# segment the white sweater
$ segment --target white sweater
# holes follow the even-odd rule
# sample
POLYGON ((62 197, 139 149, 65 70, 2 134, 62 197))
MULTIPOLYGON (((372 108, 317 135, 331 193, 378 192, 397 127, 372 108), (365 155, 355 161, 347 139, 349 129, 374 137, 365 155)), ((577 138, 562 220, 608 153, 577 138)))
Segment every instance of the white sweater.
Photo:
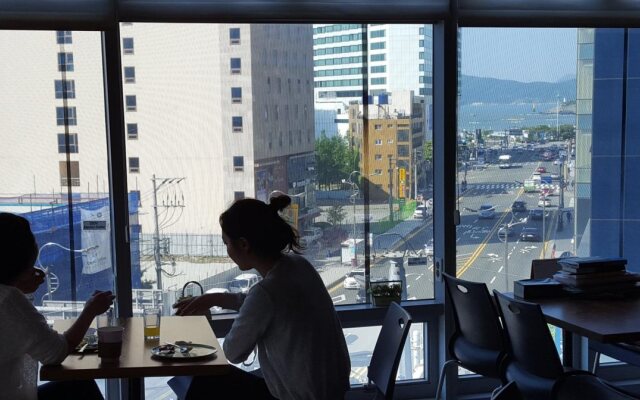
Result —
POLYGON ((45 319, 28 300, 22 292, 14 287, 0 284, 0 340, 2 344, 0 348, 0 400, 37 400, 37 392, 36 381, 32 379, 25 379, 25 375, 35 377, 32 371, 25 371, 23 367, 27 359, 26 365, 33 365, 27 356, 46 365, 60 363, 68 355, 66 338, 52 330, 47 324, 45 319))
POLYGON ((257 344, 260 366, 270 392, 280 400, 331 400, 342 399, 349 386, 350 361, 344 335, 330 296, 318 273, 305 258, 295 255, 284 255, 262 281, 249 290, 223 346, 226 356, 233 364, 246 360, 257 344))

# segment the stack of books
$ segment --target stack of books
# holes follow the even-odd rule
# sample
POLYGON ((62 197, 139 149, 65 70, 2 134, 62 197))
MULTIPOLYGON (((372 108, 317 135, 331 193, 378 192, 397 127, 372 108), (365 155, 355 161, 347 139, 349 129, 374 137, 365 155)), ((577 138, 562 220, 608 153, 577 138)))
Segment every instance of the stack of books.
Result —
POLYGON ((557 260, 561 270, 554 275, 554 279, 564 285, 568 289, 588 293, 595 293, 617 291, 627 291, 636 290, 638 287, 636 283, 640 280, 640 274, 638 274, 626 271, 627 260, 622 258, 598 257, 572 257, 557 260))

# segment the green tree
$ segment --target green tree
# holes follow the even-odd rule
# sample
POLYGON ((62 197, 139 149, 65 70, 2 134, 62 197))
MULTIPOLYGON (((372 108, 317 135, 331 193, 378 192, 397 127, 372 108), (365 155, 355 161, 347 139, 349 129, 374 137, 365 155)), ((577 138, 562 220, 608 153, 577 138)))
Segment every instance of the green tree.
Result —
POLYGON ((428 140, 424 142, 423 147, 423 154, 424 160, 431 160, 432 162, 433 156, 433 142, 429 140, 428 140))
POLYGON ((333 205, 327 212, 327 221, 334 226, 340 225, 345 218, 346 216, 346 210, 345 212, 342 205, 333 205))
POLYGON ((320 187, 328 188, 333 184, 339 183, 348 176, 351 171, 356 170, 358 161, 357 150, 349 148, 347 140, 337 135, 328 139, 323 132, 320 137, 316 141, 316 151, 317 177, 320 187))

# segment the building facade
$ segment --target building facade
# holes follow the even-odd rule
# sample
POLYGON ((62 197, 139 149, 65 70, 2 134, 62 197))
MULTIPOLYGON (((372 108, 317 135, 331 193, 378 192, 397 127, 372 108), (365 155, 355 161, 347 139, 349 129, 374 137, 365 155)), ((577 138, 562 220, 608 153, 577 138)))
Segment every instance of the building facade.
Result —
MULTIPOLYGON (((257 197, 266 201, 269 191, 278 190, 294 195, 303 216, 313 211, 315 186, 312 42, 312 25, 220 24, 164 24, 122 23, 121 42, 129 191, 139 191, 139 221, 143 233, 154 232, 156 224, 165 233, 219 234, 218 215, 237 198, 257 197)), ((15 62, 1 64, 2 82, 3 92, 15 94, 3 97, 3 135, 22 134, 22 147, 0 156, 0 169, 10 170, 14 164, 33 171, 33 179, 25 179, 25 174, 3 175, 2 197, 30 197, 37 207, 64 197, 70 190, 77 199, 107 197, 108 187, 101 37, 98 32, 4 31, 0 33, 0 53, 12 55, 15 62), (24 85, 52 88, 48 90, 24 90, 24 85), (29 117, 29 130, 20 128, 29 117), (17 154, 31 154, 27 162, 17 154)))
POLYGON ((425 110, 430 110, 432 87, 431 79, 432 69, 432 31, 430 25, 391 24, 323 24, 314 26, 313 44, 316 126, 316 137, 323 133, 328 137, 338 134, 344 136, 348 129, 349 116, 347 110, 351 102, 362 102, 365 81, 367 85, 367 95, 371 97, 371 103, 375 102, 374 97, 400 91, 411 90, 425 98, 425 110))

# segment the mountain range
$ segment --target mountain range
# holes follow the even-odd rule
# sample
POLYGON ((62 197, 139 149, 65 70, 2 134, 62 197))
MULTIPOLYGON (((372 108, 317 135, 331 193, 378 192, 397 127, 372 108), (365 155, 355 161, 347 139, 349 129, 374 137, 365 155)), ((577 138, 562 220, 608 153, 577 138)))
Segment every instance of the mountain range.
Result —
POLYGON ((556 82, 523 82, 490 78, 462 75, 461 78, 461 88, 460 105, 476 103, 507 104, 520 103, 530 103, 534 104, 555 102, 558 95, 561 102, 564 100, 570 101, 576 99, 576 79, 574 78, 563 80, 556 82))

